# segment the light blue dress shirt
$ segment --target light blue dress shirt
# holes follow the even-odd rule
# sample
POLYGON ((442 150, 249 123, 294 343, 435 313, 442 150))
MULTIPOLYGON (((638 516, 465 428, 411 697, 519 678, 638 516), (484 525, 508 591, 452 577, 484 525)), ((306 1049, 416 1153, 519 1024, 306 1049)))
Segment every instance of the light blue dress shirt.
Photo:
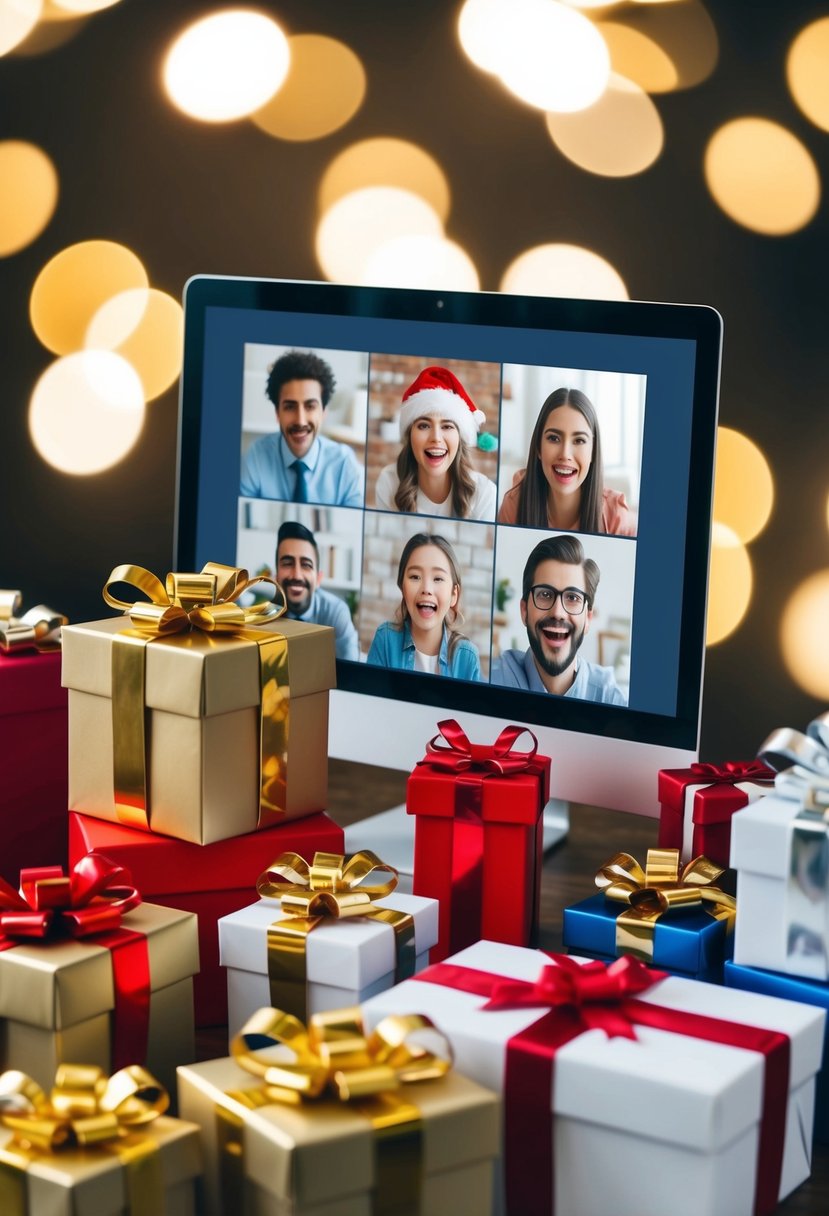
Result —
MULTIPOLYGON (((627 699, 617 684, 612 668, 591 663, 583 659, 578 661, 575 681, 563 696, 609 704, 627 706, 627 699)), ((548 691, 542 681, 531 650, 521 651, 509 648, 492 665, 491 682, 505 687, 516 688, 543 693, 548 691)))
MULTIPOLYGON (((404 621, 403 628, 397 628, 387 621, 379 626, 372 641, 367 658, 368 663, 398 670, 414 671, 415 667, 415 646, 408 623, 404 621)), ((472 642, 464 638, 457 640, 450 661, 448 646, 448 634, 445 626, 439 654, 437 674, 470 681, 481 681, 481 674, 478 652, 472 642)))
MULTIPOLYGON (((303 460, 307 468, 307 498, 309 502, 336 506, 363 507, 363 471, 353 452, 348 446, 318 435, 303 460)), ((293 468, 296 458, 284 440, 280 430, 256 439, 243 459, 240 492, 243 497, 277 499, 293 502, 297 474, 293 468)))
POLYGON ((346 603, 337 596, 318 587, 314 592, 311 605, 306 613, 298 617, 288 612, 290 619, 298 619, 308 623, 332 627, 335 632, 335 649, 337 658, 355 661, 359 661, 359 647, 358 636, 346 603))

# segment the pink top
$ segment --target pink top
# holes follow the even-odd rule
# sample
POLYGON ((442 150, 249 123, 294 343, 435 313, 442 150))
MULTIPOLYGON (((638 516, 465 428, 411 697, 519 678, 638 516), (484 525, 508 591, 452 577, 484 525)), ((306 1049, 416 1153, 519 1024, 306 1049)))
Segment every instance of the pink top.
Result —
MULTIPOLYGON (((623 493, 605 488, 603 494, 601 521, 601 532, 612 535, 623 536, 635 536, 637 531, 637 517, 627 504, 623 493)), ((518 501, 521 481, 525 474, 525 470, 520 470, 515 476, 513 485, 505 495, 497 515, 497 522, 507 524, 515 524, 517 520, 518 501)), ((553 529, 557 526, 548 518, 548 526, 553 529)))

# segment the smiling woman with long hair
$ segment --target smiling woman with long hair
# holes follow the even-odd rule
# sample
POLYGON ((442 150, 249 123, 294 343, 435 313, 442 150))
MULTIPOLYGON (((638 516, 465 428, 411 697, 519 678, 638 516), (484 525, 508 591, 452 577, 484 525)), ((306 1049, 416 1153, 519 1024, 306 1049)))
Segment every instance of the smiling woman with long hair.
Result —
POLYGON ((580 390, 562 387, 549 394, 539 413, 530 442, 526 469, 518 472, 512 487, 505 495, 498 514, 498 522, 565 531, 593 532, 624 536, 636 536, 637 519, 620 492, 605 488, 598 417, 590 399, 580 390))

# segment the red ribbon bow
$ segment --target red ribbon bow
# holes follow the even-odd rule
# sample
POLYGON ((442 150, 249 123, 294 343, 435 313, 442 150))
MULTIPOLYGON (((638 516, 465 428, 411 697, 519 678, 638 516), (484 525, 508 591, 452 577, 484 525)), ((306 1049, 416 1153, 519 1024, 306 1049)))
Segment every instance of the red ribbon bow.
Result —
POLYGON ((67 876, 59 866, 21 869, 19 893, 0 877, 0 934, 13 938, 45 938, 49 936, 85 937, 118 928, 122 914, 138 906, 142 899, 127 870, 103 855, 92 853, 82 858, 67 876))
POLYGON ((417 764, 426 764, 442 770, 460 773, 471 771, 503 775, 528 769, 536 755, 538 744, 536 736, 526 728, 514 725, 504 728, 493 745, 472 744, 456 719, 448 719, 438 723, 439 734, 434 736, 427 745, 427 756, 417 764), (517 739, 526 732, 532 740, 532 749, 525 752, 514 752, 512 748, 517 739), (449 747, 439 744, 441 736, 449 747))
POLYGON ((745 779, 774 780, 775 772, 757 759, 749 761, 735 762, 727 762, 723 765, 716 765, 711 763, 697 762, 692 763, 690 767, 692 772, 709 783, 735 783, 745 779))

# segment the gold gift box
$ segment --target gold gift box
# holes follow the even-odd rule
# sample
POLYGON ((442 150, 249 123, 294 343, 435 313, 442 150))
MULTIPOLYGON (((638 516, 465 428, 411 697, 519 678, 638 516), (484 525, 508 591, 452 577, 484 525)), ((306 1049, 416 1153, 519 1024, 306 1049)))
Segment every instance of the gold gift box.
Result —
MULTIPOLYGON (((36 1154, 29 1163, 24 1174, 3 1162, 4 1154, 13 1136, 10 1130, 0 1126, 0 1211, 6 1216, 15 1210, 21 1191, 28 1205, 24 1210, 34 1216, 129 1216, 126 1169, 116 1154, 104 1148, 98 1151, 64 1150, 51 1154, 36 1154)), ((200 1216, 202 1209, 200 1197, 201 1151, 198 1128, 191 1124, 161 1116, 149 1125, 145 1136, 157 1145, 164 1190, 164 1206, 152 1216, 200 1216)))
MULTIPOLYGON (((254 831, 258 826, 260 777, 260 677, 258 645, 252 641, 194 631, 147 643, 145 689, 149 823, 152 831, 205 845, 254 831)), ((64 628, 62 684, 69 689, 69 809, 118 823, 113 780, 112 669, 113 636, 131 626, 127 618, 114 618, 64 628)), ((334 630, 297 621, 279 620, 255 632, 281 634, 287 639, 290 682, 286 802, 282 819, 298 818, 326 809, 327 799, 328 690, 335 685, 334 630)))
MULTIPOLYGON (((115 997, 111 952, 91 939, 64 939, 40 944, 19 944, 0 952, 0 1069, 14 1068, 26 1073, 49 1091, 59 1063, 79 1060, 111 1072, 110 1031, 115 997)), ((130 1061, 144 1064, 174 1094, 176 1065, 194 1058, 193 974, 199 970, 197 920, 195 914, 144 903, 123 917, 122 928, 146 935, 151 986, 147 1059, 130 1061)))
MULTIPOLYGON (((179 1103, 182 1117, 201 1125, 205 1164, 205 1211, 211 1216, 221 1216, 221 1190, 217 1106, 243 1120, 245 1184, 244 1206, 232 1216, 373 1216, 372 1190, 375 1184, 375 1134, 368 1119, 346 1103, 328 1100, 292 1105, 275 1103, 250 1110, 227 1092, 256 1088, 255 1079, 228 1057, 178 1069, 179 1103)), ((491 1212, 493 1163, 501 1143, 498 1096, 452 1071, 439 1080, 407 1084, 397 1091, 406 1103, 414 1103, 421 1115, 422 1146, 420 1195, 416 1201, 403 1194, 396 1216, 487 1216, 491 1212)))

